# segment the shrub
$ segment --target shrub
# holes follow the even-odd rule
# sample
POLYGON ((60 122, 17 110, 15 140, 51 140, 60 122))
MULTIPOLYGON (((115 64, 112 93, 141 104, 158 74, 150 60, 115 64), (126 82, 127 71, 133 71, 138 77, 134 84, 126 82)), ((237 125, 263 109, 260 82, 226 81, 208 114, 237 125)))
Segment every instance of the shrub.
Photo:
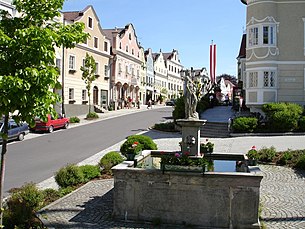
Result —
POLYGON ((44 195, 33 183, 28 183, 30 184, 26 184, 20 188, 14 190, 11 196, 8 200, 7 205, 7 209, 5 222, 6 228, 15 228, 16 225, 18 229, 19 228, 30 228, 38 223, 35 221, 35 217, 34 213, 43 205, 43 201, 44 195))
POLYGON ((305 167, 305 153, 304 153, 300 155, 295 165, 295 168, 303 169, 304 171, 305 167))
POLYGON ((100 176, 100 170, 99 166, 93 165, 84 165, 79 167, 80 169, 83 174, 83 181, 86 182, 87 182, 95 178, 100 176))
POLYGON ((250 149, 247 153, 247 157, 250 159, 258 160, 259 158, 259 154, 257 150, 255 149, 250 149))
POLYGON ((61 197, 61 193, 57 190, 49 188, 48 189, 42 190, 42 191, 44 198, 44 206, 45 206, 53 202, 61 197))
POLYGON ((116 165, 119 164, 124 161, 124 160, 119 152, 113 151, 112 151, 103 156, 100 160, 99 164, 103 169, 105 173, 111 173, 111 168, 116 165))
POLYGON ((272 146, 269 148, 265 147, 261 148, 258 152, 259 156, 259 160, 263 162, 272 162, 274 159, 276 155, 276 150, 274 146, 272 146))
POLYGON ((89 119, 95 119, 99 118, 98 114, 95 112, 91 112, 87 114, 86 118, 89 119))
POLYGON ((78 117, 74 116, 72 117, 70 117, 69 121, 70 119, 70 123, 79 123, 80 121, 80 119, 78 117))
POLYGON ((299 131, 305 132, 305 116, 303 116, 299 119, 298 124, 299 131))
POLYGON ((293 155, 291 151, 289 150, 287 151, 286 151, 280 154, 279 158, 277 162, 277 164, 282 165, 287 165, 289 162, 290 161, 293 159, 293 155))
POLYGON ((57 183, 60 187, 64 187, 73 186, 79 184, 83 182, 84 178, 83 174, 81 170, 78 166, 71 164, 65 167, 61 168, 55 175, 55 179, 57 183))
POLYGON ((128 137, 125 142, 121 145, 120 150, 121 153, 126 156, 136 141, 138 143, 136 147, 140 147, 134 152, 137 154, 142 150, 157 150, 157 146, 150 137, 143 135, 132 135, 128 137))
POLYGON ((162 131, 166 131, 171 132, 176 131, 175 128, 175 123, 173 122, 166 122, 164 123, 158 123, 154 125, 154 129, 162 131))
POLYGON ((269 127, 276 131, 289 131, 297 129, 298 125, 298 120, 300 119, 302 112, 303 114, 303 109, 300 105, 292 103, 272 103, 268 104, 264 104, 262 108, 267 117, 269 127))
POLYGON ((258 123, 258 119, 254 117, 237 117, 239 118, 235 118, 233 121, 232 127, 235 132, 253 132, 257 127, 258 123))
POLYGON ((76 189, 74 188, 76 187, 69 186, 68 187, 62 188, 59 189, 59 192, 61 197, 67 195, 76 189))
POLYGON ((176 100, 174 109, 172 115, 175 122, 178 119, 184 119, 185 117, 185 107, 184 96, 182 96, 180 97, 176 100))

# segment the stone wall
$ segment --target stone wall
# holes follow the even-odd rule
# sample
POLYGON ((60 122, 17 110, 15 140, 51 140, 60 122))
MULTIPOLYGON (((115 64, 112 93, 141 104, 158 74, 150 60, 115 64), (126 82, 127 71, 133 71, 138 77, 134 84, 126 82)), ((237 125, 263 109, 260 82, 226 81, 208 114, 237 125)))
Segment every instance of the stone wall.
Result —
POLYGON ((125 162, 113 168, 114 176, 114 217, 118 219, 123 219, 139 221, 150 221, 159 220, 163 223, 186 225, 199 225, 211 228, 258 228, 259 223, 258 220, 259 195, 260 184, 262 177, 259 173, 224 173, 208 172, 203 175, 198 173, 190 173, 172 172, 166 171, 163 175, 161 170, 146 170, 137 168, 129 167, 128 164, 133 162, 125 162))

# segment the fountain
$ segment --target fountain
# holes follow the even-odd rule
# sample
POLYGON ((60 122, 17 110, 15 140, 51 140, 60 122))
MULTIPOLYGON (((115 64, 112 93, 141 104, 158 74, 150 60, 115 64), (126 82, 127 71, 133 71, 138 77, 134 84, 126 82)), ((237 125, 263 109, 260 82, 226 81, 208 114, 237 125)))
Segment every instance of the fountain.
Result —
MULTIPOLYGON (((260 189, 260 184, 262 176, 258 167, 247 165, 247 157, 243 154, 236 154, 214 153, 208 155, 208 159, 213 165, 210 169, 182 171, 165 169, 160 163, 163 154, 175 155, 176 151, 145 150, 133 161, 126 161, 113 168, 114 180, 114 202, 113 215, 115 219, 151 222, 157 221, 166 224, 197 226, 209 228, 259 228, 258 212, 260 189)), ((204 124, 205 120, 199 120, 195 110, 197 99, 194 95, 194 88, 190 79, 186 77, 186 106, 187 114, 186 119, 178 120, 178 124, 182 126, 182 132, 181 151, 189 153, 190 157, 197 159, 202 157, 200 153, 200 126, 204 124)))

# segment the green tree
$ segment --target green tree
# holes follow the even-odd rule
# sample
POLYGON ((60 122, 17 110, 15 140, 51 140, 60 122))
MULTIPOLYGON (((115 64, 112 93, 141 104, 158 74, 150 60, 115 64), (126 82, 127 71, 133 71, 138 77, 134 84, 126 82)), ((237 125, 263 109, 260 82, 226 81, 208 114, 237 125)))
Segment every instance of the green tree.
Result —
MULTIPOLYGON (((14 0, 13 4, 18 12, 22 14, 18 17, 13 17, 6 11, 0 10, 0 85, 0 113, 4 118, 4 131, 2 135, 3 141, 1 155, 0 205, 0 209, 2 208, 3 188, 7 147, 8 122, 10 114, 14 114, 13 118, 17 121, 27 121, 32 127, 34 124, 33 116, 39 116, 46 119, 46 115, 50 113, 55 115, 55 111, 52 105, 60 101, 60 97, 53 90, 62 87, 58 81, 59 72, 55 66, 55 48, 60 47, 73 48, 76 44, 84 41, 89 35, 83 32, 84 25, 80 23, 76 23, 69 25, 63 25, 52 20, 60 15, 59 9, 62 9, 64 0, 14 0)), ((2 226, 3 211, 1 210, 0 221, 2 226)))
POLYGON ((96 65, 95 60, 92 56, 87 53, 86 52, 86 57, 84 61, 84 66, 81 66, 80 70, 83 72, 82 75, 82 80, 84 80, 86 85, 87 92, 89 103, 89 115, 91 112, 91 105, 90 101, 91 89, 92 82, 96 80, 96 73, 95 75, 96 69, 96 65))

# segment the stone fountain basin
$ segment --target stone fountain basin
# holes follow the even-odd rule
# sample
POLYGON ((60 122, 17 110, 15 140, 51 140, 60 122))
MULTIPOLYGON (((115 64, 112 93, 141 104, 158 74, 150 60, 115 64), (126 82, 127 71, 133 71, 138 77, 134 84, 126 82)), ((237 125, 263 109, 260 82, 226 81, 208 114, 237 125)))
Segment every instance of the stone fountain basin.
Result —
MULTIPOLYGON (((259 204, 260 186, 262 175, 258 167, 248 167, 247 172, 220 172, 190 173, 170 171, 163 172, 159 169, 134 168, 134 164, 139 164, 144 160, 150 160, 157 156, 162 151, 152 151, 146 150, 133 161, 126 161, 118 165, 113 168, 114 178, 114 210, 113 214, 114 218, 122 220, 147 221, 152 222, 157 220, 164 224, 190 225, 203 226, 209 228, 259 228, 258 211, 259 204)), ((239 161, 248 159, 243 155, 231 155, 220 153, 213 153, 213 160, 228 160, 239 161)))

